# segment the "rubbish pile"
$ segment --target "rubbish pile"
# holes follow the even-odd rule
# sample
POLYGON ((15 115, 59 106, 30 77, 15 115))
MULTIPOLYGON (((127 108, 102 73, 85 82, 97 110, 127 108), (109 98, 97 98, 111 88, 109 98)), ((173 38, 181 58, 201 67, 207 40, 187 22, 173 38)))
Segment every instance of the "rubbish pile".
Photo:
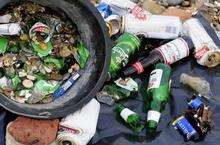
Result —
MULTIPOLYGON (((220 64, 220 40, 217 33, 217 28, 204 17, 204 11, 202 11, 203 6, 208 4, 200 1, 182 1, 153 1, 147 0, 143 2, 127 0, 102 0, 101 3, 97 4, 97 8, 104 19, 109 32, 109 36, 116 42, 112 49, 112 56, 110 66, 109 74, 111 78, 103 88, 96 96, 97 100, 102 103, 106 104, 110 106, 115 106, 115 113, 135 132, 141 132, 146 126, 147 130, 147 134, 151 134, 155 133, 160 122, 161 115, 170 99, 170 90, 172 83, 171 79, 172 69, 172 64, 182 61, 188 57, 193 57, 196 62, 200 65, 207 68, 212 68, 220 64), (143 75, 147 76, 150 70, 154 70, 150 74, 148 86, 144 95, 144 105, 147 112, 147 118, 145 119, 122 104, 120 104, 128 99, 136 96, 140 88, 135 80, 138 75, 143 75), (165 9, 159 13, 149 8, 160 4, 165 9), (156 44, 149 41, 155 41, 158 40, 156 44), (177 9, 178 13, 175 13, 177 9)), ((176 118, 173 124, 185 137, 186 141, 191 140, 199 140, 205 136, 213 127, 211 106, 208 106, 201 102, 201 98, 211 101, 215 99, 211 91, 209 83, 204 78, 193 76, 183 73, 180 78, 180 83, 190 87, 193 94, 194 93, 203 95, 198 98, 195 94, 189 104, 189 108, 184 115, 176 118), (197 106, 200 101, 200 106, 194 107, 195 103, 197 106)), ((215 6, 219 4, 216 0, 215 6)), ((217 12, 220 7, 218 6, 217 12)))
MULTIPOLYGON (((100 109, 99 102, 113 108, 116 118, 119 118, 128 127, 136 133, 140 133, 146 128, 147 134, 153 134, 156 132, 166 106, 171 98, 171 90, 172 82, 171 78, 173 64, 177 64, 185 59, 190 57, 200 66, 208 69, 216 67, 220 64, 220 47, 219 26, 220 21, 219 17, 220 3, 217 1, 205 2, 202 0, 146 0, 142 1, 134 0, 91 0, 97 8, 106 23, 109 36, 114 42, 111 58, 109 73, 109 78, 101 90, 97 93, 96 98, 92 100, 80 110, 62 119, 59 123, 54 124, 57 135, 51 134, 47 134, 44 139, 39 136, 31 135, 24 139, 14 133, 20 131, 22 125, 15 125, 18 119, 8 125, 6 138, 6 142, 10 145, 9 141, 13 140, 25 144, 36 144, 81 145, 87 145, 95 133, 100 109), (139 82, 134 78, 143 75, 148 84, 143 91, 143 103, 148 117, 144 119, 141 115, 135 112, 124 104, 129 98, 135 98, 140 90, 139 82), (208 21, 207 17, 210 14, 215 14, 208 21)), ((65 21, 45 8, 41 6, 29 3, 28 9, 25 4, 13 8, 9 7, 0 18, 0 22, 5 23, 0 25, 0 32, 4 37, 0 37, 0 42, 2 57, 2 77, 0 81, 1 90, 4 94, 21 103, 42 103, 49 102, 61 96, 80 76, 80 69, 84 68, 89 55, 88 51, 81 40, 76 27, 66 20, 65 21)), ((191 89, 192 97, 188 98, 188 107, 183 113, 178 116, 173 116, 172 125, 183 136, 185 141, 201 141, 213 128, 213 113, 212 106, 208 103, 214 100, 214 96, 211 90, 209 82, 200 76, 193 76, 189 74, 182 73, 178 81, 191 89)), ((28 135, 28 129, 21 133, 21 134, 28 135)), ((24 124, 25 128, 29 125, 24 124)))
POLYGON ((0 25, 0 71, 0 92, 6 96, 20 103, 36 104, 39 103, 48 103, 58 98, 65 93, 67 89, 69 89, 80 76, 80 69, 84 68, 89 56, 89 52, 80 37, 76 24, 73 23, 65 17, 49 8, 34 3, 28 2, 22 3, 21 1, 16 3, 10 3, 10 5, 2 9, 1 8, 0 25))

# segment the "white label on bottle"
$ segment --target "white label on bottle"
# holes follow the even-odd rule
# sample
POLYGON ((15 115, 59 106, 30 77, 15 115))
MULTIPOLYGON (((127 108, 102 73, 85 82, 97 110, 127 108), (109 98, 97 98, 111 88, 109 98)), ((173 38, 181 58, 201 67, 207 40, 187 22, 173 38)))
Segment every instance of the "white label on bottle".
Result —
POLYGON ((128 117, 129 116, 133 114, 137 114, 136 113, 127 108, 126 108, 122 110, 120 114, 121 117, 126 121, 127 121, 128 117))
POLYGON ((158 48, 157 47, 157 51, 159 51, 163 58, 165 63, 170 65, 171 64, 172 64, 188 56, 189 56, 189 49, 188 45, 185 41, 184 39, 180 38, 177 39, 166 44, 158 48))
POLYGON ((151 110, 149 110, 147 116, 147 121, 151 121, 150 120, 157 122, 158 124, 161 116, 161 113, 157 111, 151 110))
POLYGON ((155 70, 151 72, 148 86, 148 90, 154 88, 159 88, 161 81, 163 73, 163 70, 161 69, 155 69, 155 70))

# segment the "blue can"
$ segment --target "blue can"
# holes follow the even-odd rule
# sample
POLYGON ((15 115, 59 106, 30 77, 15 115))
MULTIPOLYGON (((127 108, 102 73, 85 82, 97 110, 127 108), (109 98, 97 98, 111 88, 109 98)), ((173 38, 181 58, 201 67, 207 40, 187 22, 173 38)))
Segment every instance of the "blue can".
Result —
POLYGON ((104 19, 108 18, 112 13, 112 12, 109 5, 103 2, 101 3, 97 6, 97 8, 101 14, 104 19))
POLYGON ((173 124, 175 128, 180 130, 186 137, 187 140, 194 139, 198 139, 199 135, 198 133, 188 121, 184 116, 182 116, 178 118, 173 122, 173 124))
POLYGON ((53 93, 53 99, 56 99, 60 97, 74 84, 75 84, 75 83, 80 76, 81 75, 77 72, 71 76, 66 82, 53 93))
POLYGON ((188 106, 192 108, 193 110, 197 111, 203 104, 203 103, 199 97, 195 97, 197 98, 191 100, 188 104, 188 106))

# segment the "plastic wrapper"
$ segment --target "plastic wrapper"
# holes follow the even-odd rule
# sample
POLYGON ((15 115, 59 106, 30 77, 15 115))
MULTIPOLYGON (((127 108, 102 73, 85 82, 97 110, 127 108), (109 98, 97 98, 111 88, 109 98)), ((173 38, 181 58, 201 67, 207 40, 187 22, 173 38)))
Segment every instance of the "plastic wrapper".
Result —
POLYGON ((207 82, 204 78, 198 77, 194 77, 184 73, 182 75, 181 73, 180 80, 181 83, 190 87, 195 91, 196 91, 196 93, 200 94, 208 98, 212 97, 212 94, 209 82, 207 82))

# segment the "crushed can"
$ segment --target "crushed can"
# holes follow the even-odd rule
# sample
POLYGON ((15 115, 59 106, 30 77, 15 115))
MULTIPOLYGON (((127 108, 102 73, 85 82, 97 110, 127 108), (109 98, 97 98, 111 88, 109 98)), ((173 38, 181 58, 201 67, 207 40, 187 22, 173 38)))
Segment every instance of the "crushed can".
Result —
POLYGON ((182 32, 182 22, 180 18, 172 16, 168 16, 152 15, 147 15, 146 19, 137 19, 134 15, 130 14, 127 14, 122 17, 122 25, 121 32, 127 32, 132 33, 138 35, 143 35, 147 38, 166 39, 174 39, 180 36, 182 32))
POLYGON ((194 57, 195 57, 198 63, 198 64, 209 67, 214 67, 220 64, 220 40, 217 35, 213 28, 210 25, 203 17, 200 17, 196 18, 192 18, 184 22, 183 27, 184 31, 183 32, 191 37, 192 40, 195 46, 195 53, 194 57))
POLYGON ((199 134, 198 133, 194 128, 184 116, 182 116, 173 121, 172 126, 173 124, 174 128, 180 130, 186 138, 187 141, 193 139, 193 140, 197 140, 199 138, 199 134))

